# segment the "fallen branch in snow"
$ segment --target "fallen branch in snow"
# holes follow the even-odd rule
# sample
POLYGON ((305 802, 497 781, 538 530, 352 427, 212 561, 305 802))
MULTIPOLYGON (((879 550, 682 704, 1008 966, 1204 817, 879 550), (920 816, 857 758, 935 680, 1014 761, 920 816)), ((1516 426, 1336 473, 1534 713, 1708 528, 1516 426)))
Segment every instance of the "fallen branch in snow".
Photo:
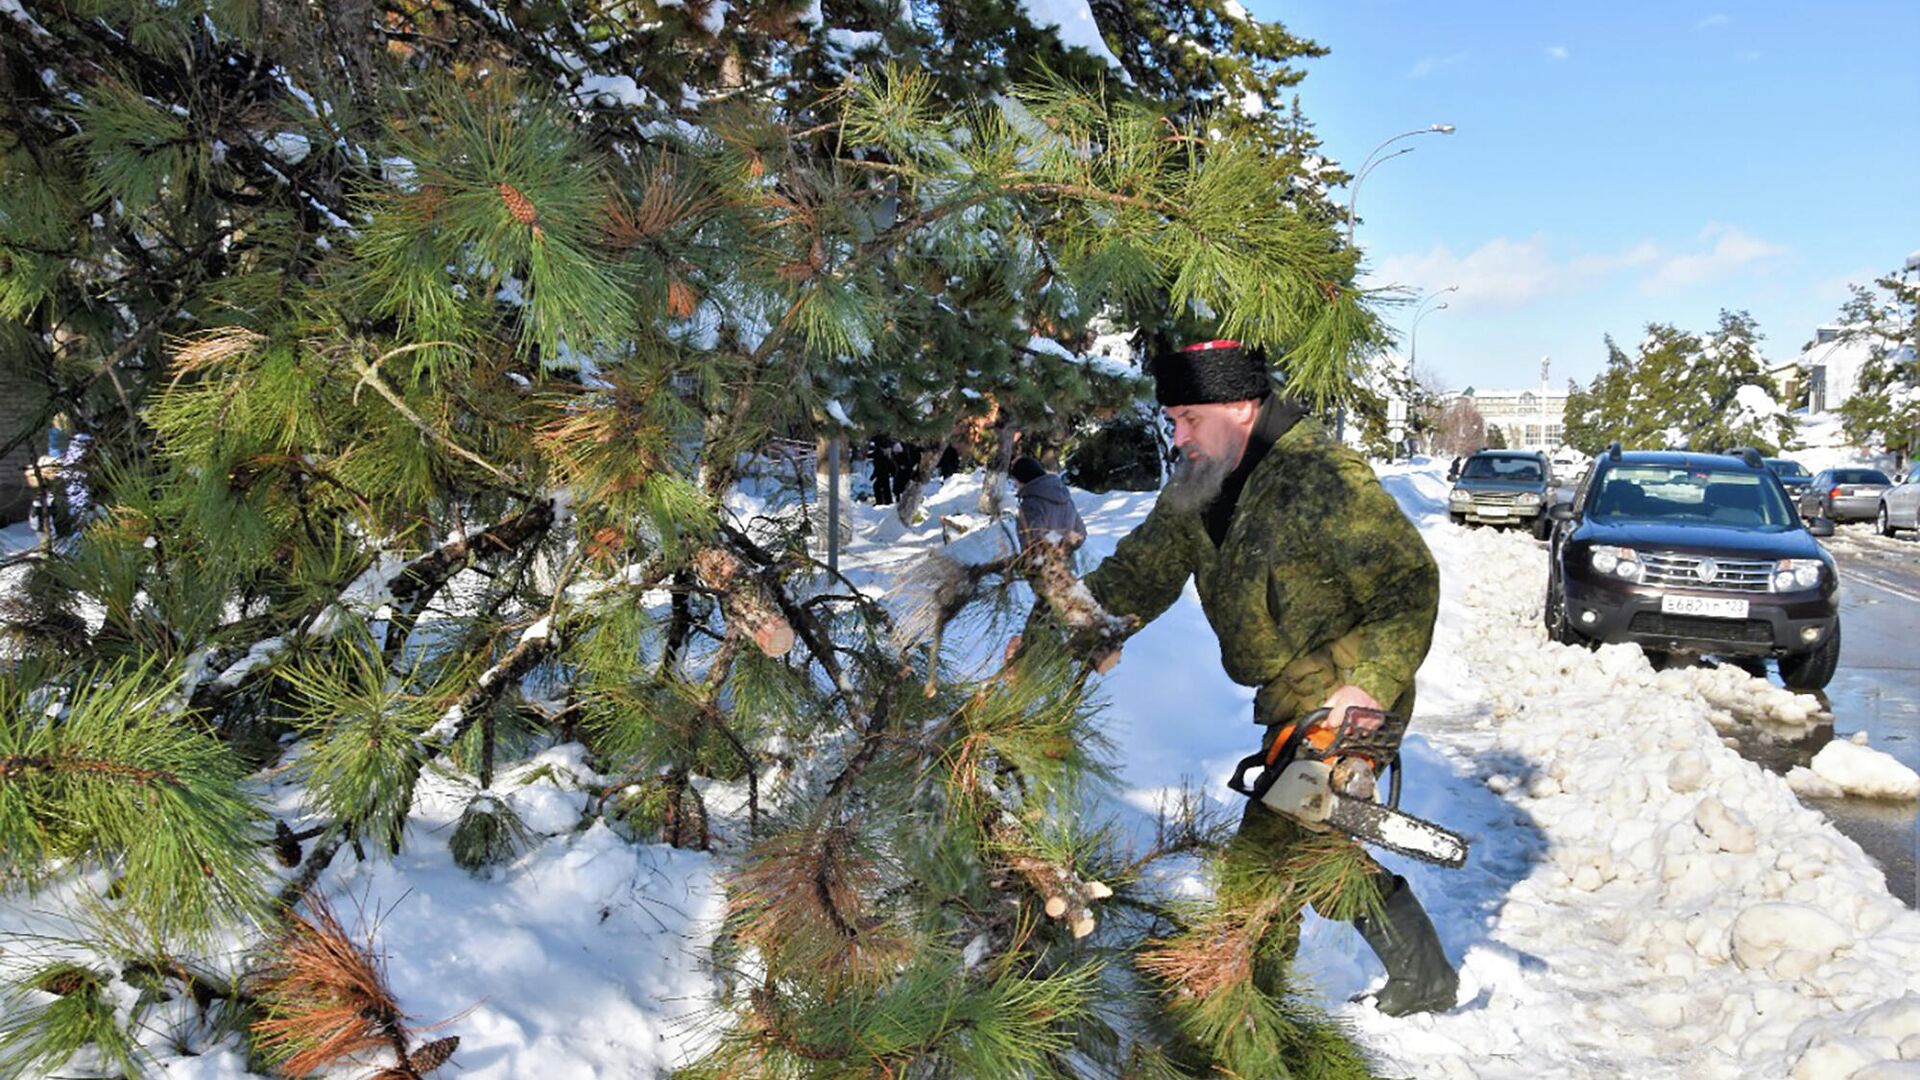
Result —
POLYGON ((415 742, 422 764, 449 750, 471 726, 476 719, 500 697, 504 690, 546 657, 556 644, 552 626, 554 614, 552 610, 523 632, 514 646, 476 679, 475 684, 443 714, 440 720, 415 742))

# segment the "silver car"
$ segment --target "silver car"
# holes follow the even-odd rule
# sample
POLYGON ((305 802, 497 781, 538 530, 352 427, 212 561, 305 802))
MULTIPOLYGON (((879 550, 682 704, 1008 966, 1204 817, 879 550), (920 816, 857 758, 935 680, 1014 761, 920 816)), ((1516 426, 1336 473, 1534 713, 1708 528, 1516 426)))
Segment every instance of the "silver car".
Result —
POLYGON ((1897 530, 1906 529, 1920 530, 1920 466, 1910 470, 1897 485, 1884 491, 1881 498, 1876 519, 1877 530, 1883 536, 1892 537, 1897 530))
POLYGON ((1882 493, 1893 486, 1888 477, 1877 469, 1858 467, 1843 467, 1824 470, 1815 476, 1809 488, 1800 498, 1798 505, 1804 518, 1825 517, 1837 522, 1876 520, 1882 493))

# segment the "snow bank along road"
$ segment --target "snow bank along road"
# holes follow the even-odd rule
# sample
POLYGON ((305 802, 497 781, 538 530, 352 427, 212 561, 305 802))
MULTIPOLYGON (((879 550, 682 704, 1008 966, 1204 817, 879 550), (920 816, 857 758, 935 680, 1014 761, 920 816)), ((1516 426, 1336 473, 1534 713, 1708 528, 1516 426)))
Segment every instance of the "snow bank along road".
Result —
MULTIPOLYGON (((1482 1077, 1791 1077, 1802 1080, 1920 1076, 1920 918, 1887 893, 1879 869, 1776 777, 1722 742, 1760 737, 1735 715, 1802 730, 1818 705, 1730 667, 1653 671, 1635 646, 1608 646, 1596 652, 1548 643, 1540 626, 1546 559, 1527 535, 1457 528, 1445 519, 1445 481, 1437 466, 1386 467, 1381 478, 1422 532, 1442 565, 1443 603, 1433 651, 1419 676, 1419 704, 1408 748, 1407 808, 1467 833, 1475 849, 1463 871, 1393 861, 1415 883, 1463 974, 1462 1005, 1445 1015, 1394 1021, 1344 999, 1381 979, 1377 965, 1348 927, 1312 920, 1301 966, 1383 1060, 1388 1075, 1482 1077)), ((1145 806, 1187 774, 1216 783, 1253 737, 1249 696, 1220 677, 1211 638, 1192 595, 1134 640, 1106 686, 1132 803, 1145 806)), ((1090 523, 1103 513, 1102 496, 1082 496, 1090 523)), ((1103 520, 1090 547, 1111 550, 1103 520)))

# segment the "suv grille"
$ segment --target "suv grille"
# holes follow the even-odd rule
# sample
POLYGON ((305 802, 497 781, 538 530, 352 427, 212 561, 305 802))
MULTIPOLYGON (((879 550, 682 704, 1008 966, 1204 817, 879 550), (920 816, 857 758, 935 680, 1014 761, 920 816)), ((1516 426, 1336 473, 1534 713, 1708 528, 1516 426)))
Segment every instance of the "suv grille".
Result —
POLYGON ((1735 620, 1669 615, 1653 612, 1641 612, 1634 615, 1629 626, 1630 632, 1684 639, 1719 641, 1767 645, 1773 645, 1773 632, 1769 623, 1759 620, 1735 620))
POLYGON ((1474 493, 1473 497, 1476 504, 1495 506, 1509 506, 1514 505, 1517 499, 1517 493, 1509 491, 1485 491, 1474 493))
POLYGON ((1767 593, 1774 566, 1772 561, 1713 558, 1712 581, 1704 580, 1699 572, 1701 565, 1708 558, 1703 556, 1651 552, 1640 555, 1645 567, 1644 580, 1646 584, 1734 592, 1767 593))

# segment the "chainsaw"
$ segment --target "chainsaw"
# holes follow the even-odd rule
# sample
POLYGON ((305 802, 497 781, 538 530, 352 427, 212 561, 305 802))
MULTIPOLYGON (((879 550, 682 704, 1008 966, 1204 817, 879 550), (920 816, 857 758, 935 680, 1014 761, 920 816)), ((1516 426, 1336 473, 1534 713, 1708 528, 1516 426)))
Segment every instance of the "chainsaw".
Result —
POLYGON ((1373 709, 1349 707, 1340 725, 1325 724, 1331 710, 1320 709, 1281 729, 1264 749, 1239 761, 1228 784, 1235 791, 1315 831, 1334 830, 1364 842, 1417 859, 1455 868, 1465 864, 1469 844, 1460 835, 1398 810, 1402 772, 1397 751, 1408 722, 1405 717, 1373 709), (1386 801, 1378 801, 1373 777, 1392 771, 1386 801))

